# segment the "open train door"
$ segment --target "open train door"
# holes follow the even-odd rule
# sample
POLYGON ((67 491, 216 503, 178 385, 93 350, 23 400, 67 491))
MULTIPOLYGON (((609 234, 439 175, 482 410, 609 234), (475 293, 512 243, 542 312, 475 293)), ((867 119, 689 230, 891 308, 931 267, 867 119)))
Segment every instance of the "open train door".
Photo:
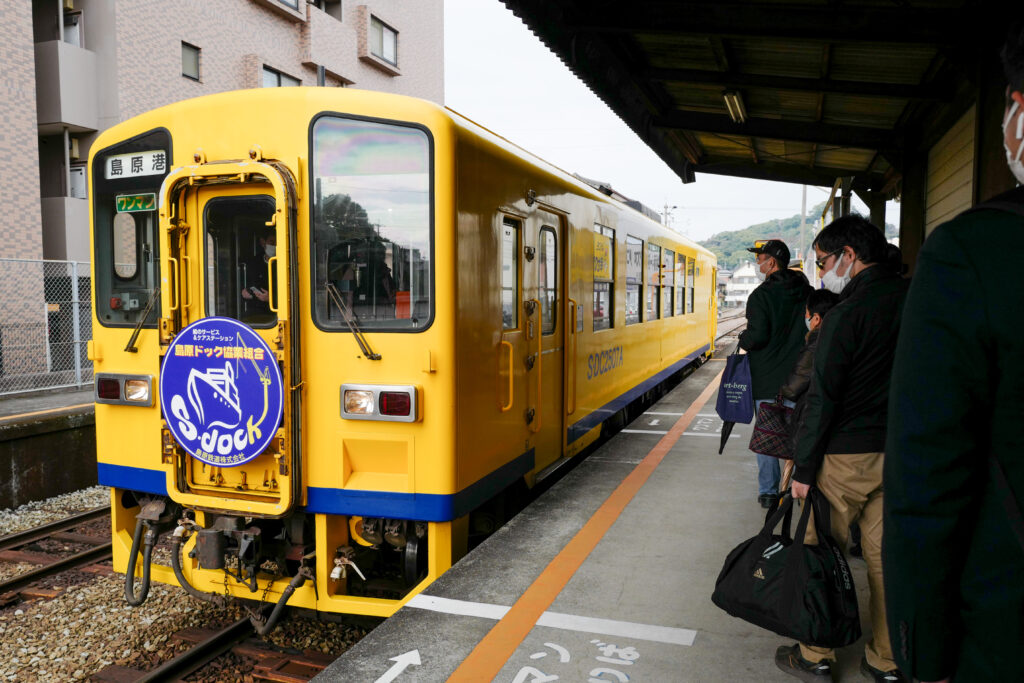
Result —
POLYGON ((175 502, 191 507, 270 517, 284 516, 301 500, 300 368, 296 252, 296 191, 292 173, 281 163, 261 160, 257 149, 251 162, 202 163, 173 170, 164 181, 159 200, 161 252, 161 366, 159 392, 164 420, 162 445, 168 492, 175 502))

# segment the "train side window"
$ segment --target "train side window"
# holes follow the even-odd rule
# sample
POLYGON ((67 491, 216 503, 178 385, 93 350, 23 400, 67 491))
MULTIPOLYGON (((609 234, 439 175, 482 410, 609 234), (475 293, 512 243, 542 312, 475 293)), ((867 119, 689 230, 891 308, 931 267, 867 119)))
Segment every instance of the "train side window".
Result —
POLYGON ((539 249, 539 281, 538 285, 541 308, 541 330, 544 335, 554 334, 556 326, 558 291, 558 268, 556 236, 554 230, 549 227, 543 227, 540 232, 539 249))
POLYGON ((611 328, 614 324, 614 298, 615 232, 612 228, 595 224, 594 245, 594 289, 593 312, 593 329, 597 331, 611 328))
POLYGON ((514 219, 505 216, 502 227, 501 256, 501 298, 502 320, 503 329, 509 330, 518 329, 518 302, 520 298, 519 293, 518 260, 520 223, 514 219))
POLYGON ((674 252, 666 249, 662 253, 661 269, 662 285, 661 291, 662 303, 662 317, 671 317, 673 313, 674 271, 674 252))
POLYGON ((647 251, 647 297, 646 302, 647 320, 654 320, 658 319, 660 310, 659 301, 661 251, 659 246, 649 243, 647 251))
POLYGON ((695 270, 695 260, 691 258, 687 258, 687 287, 688 291, 687 298, 687 313, 694 313, 694 282, 695 278, 694 274, 695 270))
POLYGON ((686 259, 685 255, 677 253, 675 264, 675 301, 674 303, 675 315, 683 315, 685 311, 685 300, 684 293, 686 285, 686 259))
POLYGON ((643 240, 627 235, 626 240, 627 270, 626 275, 626 292, 625 321, 627 325, 641 322, 640 290, 642 285, 643 257, 643 240))

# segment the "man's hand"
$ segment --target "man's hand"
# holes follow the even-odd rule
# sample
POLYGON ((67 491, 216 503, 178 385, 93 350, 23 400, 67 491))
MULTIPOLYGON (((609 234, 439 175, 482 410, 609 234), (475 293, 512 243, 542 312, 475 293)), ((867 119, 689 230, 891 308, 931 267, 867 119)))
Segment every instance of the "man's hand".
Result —
POLYGON ((794 480, 791 486, 791 494, 794 499, 805 499, 809 493, 810 485, 801 483, 794 480))

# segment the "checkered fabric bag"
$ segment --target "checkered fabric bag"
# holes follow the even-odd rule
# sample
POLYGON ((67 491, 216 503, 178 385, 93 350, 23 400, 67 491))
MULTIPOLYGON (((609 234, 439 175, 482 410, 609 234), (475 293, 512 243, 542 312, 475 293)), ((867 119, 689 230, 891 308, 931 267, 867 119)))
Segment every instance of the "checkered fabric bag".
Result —
POLYGON ((776 397, 775 402, 766 402, 760 405, 757 412, 755 425, 749 445, 749 449, 753 452, 782 459, 793 459, 793 443, 790 433, 790 419, 793 413, 794 409, 784 405, 781 395, 776 397))

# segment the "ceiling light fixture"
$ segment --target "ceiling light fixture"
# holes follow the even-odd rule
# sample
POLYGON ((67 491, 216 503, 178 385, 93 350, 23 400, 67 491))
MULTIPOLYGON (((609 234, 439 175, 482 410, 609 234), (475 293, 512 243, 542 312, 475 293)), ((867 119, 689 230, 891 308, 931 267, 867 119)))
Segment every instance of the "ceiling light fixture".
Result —
POLYGON ((735 90, 726 90, 722 93, 728 113, 732 121, 736 123, 745 123, 747 116, 746 111, 739 91, 735 90))

